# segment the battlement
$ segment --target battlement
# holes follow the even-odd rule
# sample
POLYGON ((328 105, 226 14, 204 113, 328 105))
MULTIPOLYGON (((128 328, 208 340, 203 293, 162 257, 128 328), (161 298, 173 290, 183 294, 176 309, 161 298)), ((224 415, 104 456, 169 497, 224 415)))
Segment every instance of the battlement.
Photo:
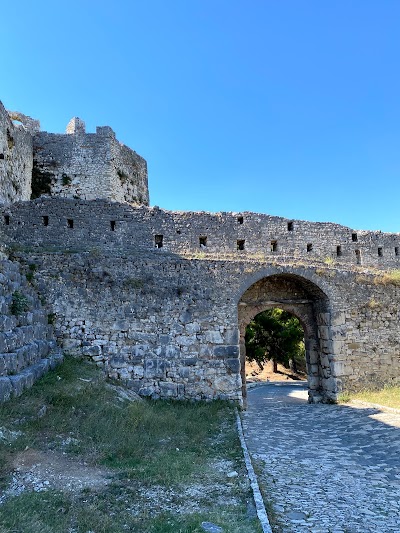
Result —
POLYGON ((95 248, 104 253, 144 253, 171 254, 201 259, 228 259, 234 261, 257 260, 261 262, 292 261, 305 262, 310 264, 321 263, 346 267, 359 266, 387 269, 400 269, 400 234, 355 230, 338 224, 302 221, 249 212, 234 213, 180 212, 167 211, 158 208, 138 207, 114 202, 99 200, 95 202, 40 198, 34 202, 19 203, 2 210, 3 217, 0 226, 12 242, 35 249, 72 250, 88 251, 95 248))

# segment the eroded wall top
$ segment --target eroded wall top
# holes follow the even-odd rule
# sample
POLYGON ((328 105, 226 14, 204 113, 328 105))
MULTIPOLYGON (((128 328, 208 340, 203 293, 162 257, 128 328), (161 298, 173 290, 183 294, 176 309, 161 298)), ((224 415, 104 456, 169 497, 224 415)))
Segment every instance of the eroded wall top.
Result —
POLYGON ((32 150, 32 136, 30 132, 30 128, 33 123, 39 124, 34 120, 17 113, 11 113, 11 117, 22 122, 22 125, 15 125, 1 102, 0 103, 0 203, 9 204, 21 200, 29 200, 31 195, 31 184, 33 153, 32 150), (30 126, 27 125, 29 121, 30 126))

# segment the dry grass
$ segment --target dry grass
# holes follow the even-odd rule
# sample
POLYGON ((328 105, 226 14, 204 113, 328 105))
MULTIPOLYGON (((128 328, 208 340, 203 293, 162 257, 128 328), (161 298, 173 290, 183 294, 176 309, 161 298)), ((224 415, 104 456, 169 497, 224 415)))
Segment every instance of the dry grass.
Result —
POLYGON ((345 401, 347 402, 353 400, 353 399, 384 406, 394 408, 400 409, 400 386, 386 386, 384 389, 377 391, 366 390, 355 393, 351 393, 347 394, 341 398, 341 401, 345 401))

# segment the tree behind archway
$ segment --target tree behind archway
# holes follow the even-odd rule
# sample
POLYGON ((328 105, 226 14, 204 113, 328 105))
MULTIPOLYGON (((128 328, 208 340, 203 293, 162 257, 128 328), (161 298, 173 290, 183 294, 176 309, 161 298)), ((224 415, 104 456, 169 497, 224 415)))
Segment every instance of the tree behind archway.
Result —
POLYGON ((279 363, 297 373, 299 364, 304 361, 305 356, 304 339, 304 331, 298 319, 293 315, 278 308, 274 308, 260 313, 250 322, 246 329, 246 357, 249 362, 256 361, 262 370, 264 363, 272 359, 273 362, 274 372, 277 372, 277 365, 279 363))

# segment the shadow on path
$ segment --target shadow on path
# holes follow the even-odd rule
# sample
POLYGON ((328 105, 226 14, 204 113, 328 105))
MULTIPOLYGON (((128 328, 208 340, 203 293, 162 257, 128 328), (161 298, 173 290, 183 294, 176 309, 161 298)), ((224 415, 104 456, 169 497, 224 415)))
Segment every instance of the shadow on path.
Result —
POLYGON ((292 532, 335 533, 400 532, 400 415, 360 406, 312 404, 307 404, 307 382, 270 382, 248 390, 248 411, 243 413, 243 426, 249 450, 261 471, 260 482, 274 504, 278 526, 276 531, 292 532))

